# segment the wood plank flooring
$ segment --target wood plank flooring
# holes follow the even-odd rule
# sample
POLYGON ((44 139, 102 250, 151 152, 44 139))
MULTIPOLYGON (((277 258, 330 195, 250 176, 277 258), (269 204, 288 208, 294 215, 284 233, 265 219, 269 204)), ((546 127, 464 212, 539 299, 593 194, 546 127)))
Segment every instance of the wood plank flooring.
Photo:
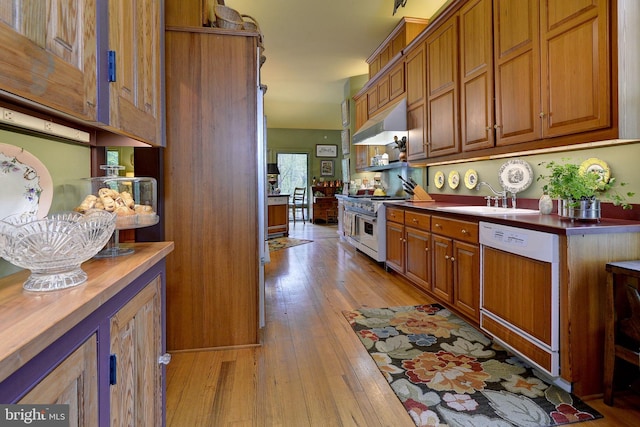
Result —
MULTIPOLYGON (((303 224, 299 221, 291 224, 290 237, 310 239, 314 242, 271 253, 271 263, 266 266, 266 326, 261 347, 197 352, 174 353, 167 369, 167 426, 280 426, 285 427, 324 426, 414 426, 413 422, 343 317, 342 311, 366 306, 375 307, 410 305, 434 302, 395 274, 388 273, 379 265, 338 239, 335 226, 303 224)), ((615 408, 607 407, 599 397, 587 403, 605 415, 604 419, 585 423, 584 427, 621 426, 640 426, 640 396, 633 393, 615 395, 615 408)))

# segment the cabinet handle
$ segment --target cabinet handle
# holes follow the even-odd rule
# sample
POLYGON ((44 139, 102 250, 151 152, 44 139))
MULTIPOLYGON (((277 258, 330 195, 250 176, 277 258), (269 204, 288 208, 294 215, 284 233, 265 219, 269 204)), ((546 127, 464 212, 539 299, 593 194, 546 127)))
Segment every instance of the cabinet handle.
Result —
POLYGON ((434 226, 437 228, 442 228, 442 226, 438 223, 437 222, 434 226))
POLYGON ((545 113, 544 112, 540 112, 539 115, 540 118, 544 118, 545 117, 545 113))
POLYGON ((445 259, 448 260, 449 260, 450 257, 447 255, 445 255, 445 259))
POLYGON ((170 363, 171 359, 171 354, 167 353, 163 354, 164 355, 159 356, 158 361, 159 364, 167 365, 170 363))
POLYGON ((494 127, 496 129, 498 129, 502 127, 501 125, 495 124, 494 127))
POLYGON ((426 249, 425 247, 425 252, 428 252, 429 250, 428 246, 426 249))
POLYGON ((413 217, 412 222, 417 223, 418 222, 416 218, 414 218, 413 217))
POLYGON ((454 262, 455 260, 454 256, 453 258, 452 256, 450 259, 451 262, 454 262))
POLYGON ((466 229, 462 229, 461 232, 464 236, 465 235, 469 233, 468 232, 466 229))
POLYGON ((491 126, 487 126, 486 129, 488 131, 489 131, 493 128, 491 126))

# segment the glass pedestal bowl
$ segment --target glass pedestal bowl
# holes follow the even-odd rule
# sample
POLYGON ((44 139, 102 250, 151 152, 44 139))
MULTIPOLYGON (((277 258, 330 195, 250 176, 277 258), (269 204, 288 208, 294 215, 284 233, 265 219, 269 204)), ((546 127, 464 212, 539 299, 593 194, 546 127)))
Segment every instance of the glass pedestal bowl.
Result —
POLYGON ((109 240, 115 229, 116 216, 113 212, 99 211, 91 211, 84 214, 73 212, 53 214, 43 219, 31 218, 6 218, 0 222, 0 256, 16 266, 30 270, 31 274, 22 287, 29 291, 48 291, 62 289, 79 285, 87 281, 87 275, 81 268, 81 264, 91 258, 102 249, 109 240))

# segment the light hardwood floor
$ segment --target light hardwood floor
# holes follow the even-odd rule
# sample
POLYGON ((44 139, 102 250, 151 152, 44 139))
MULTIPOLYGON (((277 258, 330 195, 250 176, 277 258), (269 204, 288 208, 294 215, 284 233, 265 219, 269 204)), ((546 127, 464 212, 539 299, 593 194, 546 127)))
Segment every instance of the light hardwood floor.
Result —
MULTIPOLYGON (((413 423, 342 315, 342 311, 366 306, 375 307, 410 305, 433 302, 406 282, 338 239, 335 227, 298 223, 291 225, 290 237, 312 239, 312 243, 270 253, 272 262, 266 266, 266 326, 261 347, 197 352, 175 353, 167 370, 167 426, 280 426, 284 427, 327 426, 374 426, 411 427, 413 423)), ((589 400, 589 404, 605 415, 605 419, 579 424, 589 427, 640 425, 640 396, 632 393, 616 394, 614 409, 605 405, 601 399, 589 400)))

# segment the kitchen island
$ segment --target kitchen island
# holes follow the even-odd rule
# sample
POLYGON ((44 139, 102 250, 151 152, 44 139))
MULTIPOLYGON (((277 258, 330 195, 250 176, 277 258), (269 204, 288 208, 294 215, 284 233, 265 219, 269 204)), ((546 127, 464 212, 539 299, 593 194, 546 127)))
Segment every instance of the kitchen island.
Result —
POLYGON ((541 351, 539 343, 549 339, 549 353, 555 355, 559 369, 559 377, 578 395, 584 397, 600 394, 602 389, 604 329, 606 314, 606 267, 607 262, 640 259, 640 222, 608 218, 587 222, 564 219, 557 215, 525 214, 474 214, 448 210, 456 204, 442 202, 418 203, 404 202, 385 202, 387 212, 398 209, 399 215, 387 216, 387 230, 393 231, 398 238, 387 237, 387 258, 392 257, 394 268, 426 293, 467 318, 492 336, 496 334, 515 351, 544 366, 548 355, 541 351), (551 291, 543 285, 534 287, 539 276, 522 274, 522 266, 528 266, 524 252, 529 232, 540 232, 556 237, 557 265, 541 263, 541 271, 557 271, 555 286, 551 291), (520 254, 517 248, 509 252, 491 250, 491 264, 482 265, 484 245, 480 236, 483 223, 508 227, 515 231, 512 236, 523 248, 520 254), (544 321, 550 331, 557 327, 557 347, 548 336, 536 336, 525 327, 513 328, 505 322, 496 322, 488 313, 505 311, 517 325, 536 326, 544 321), (485 298, 502 294, 503 306, 483 307, 482 277, 502 290, 485 298), (415 272, 419 263, 427 266, 421 282, 412 279, 408 271, 415 272), (419 227, 410 220, 417 214, 431 218, 419 227), (415 238, 416 228, 422 238, 421 247, 415 238), (543 300, 540 293, 549 293, 543 300), (524 288, 521 280, 528 280, 524 288), (413 250, 420 246, 422 251, 413 250))
POLYGON ((113 258, 91 259, 81 266, 88 276, 87 282, 78 286, 56 291, 36 293, 23 291, 22 284, 31 272, 22 271, 0 279, 0 360, 0 403, 66 403, 70 405, 70 414, 80 414, 79 425, 109 426, 113 420, 124 422, 129 416, 140 423, 144 420, 151 425, 161 425, 164 411, 164 366, 158 362, 165 350, 164 321, 165 258, 174 248, 173 241, 122 245, 134 249, 134 254, 113 258))

